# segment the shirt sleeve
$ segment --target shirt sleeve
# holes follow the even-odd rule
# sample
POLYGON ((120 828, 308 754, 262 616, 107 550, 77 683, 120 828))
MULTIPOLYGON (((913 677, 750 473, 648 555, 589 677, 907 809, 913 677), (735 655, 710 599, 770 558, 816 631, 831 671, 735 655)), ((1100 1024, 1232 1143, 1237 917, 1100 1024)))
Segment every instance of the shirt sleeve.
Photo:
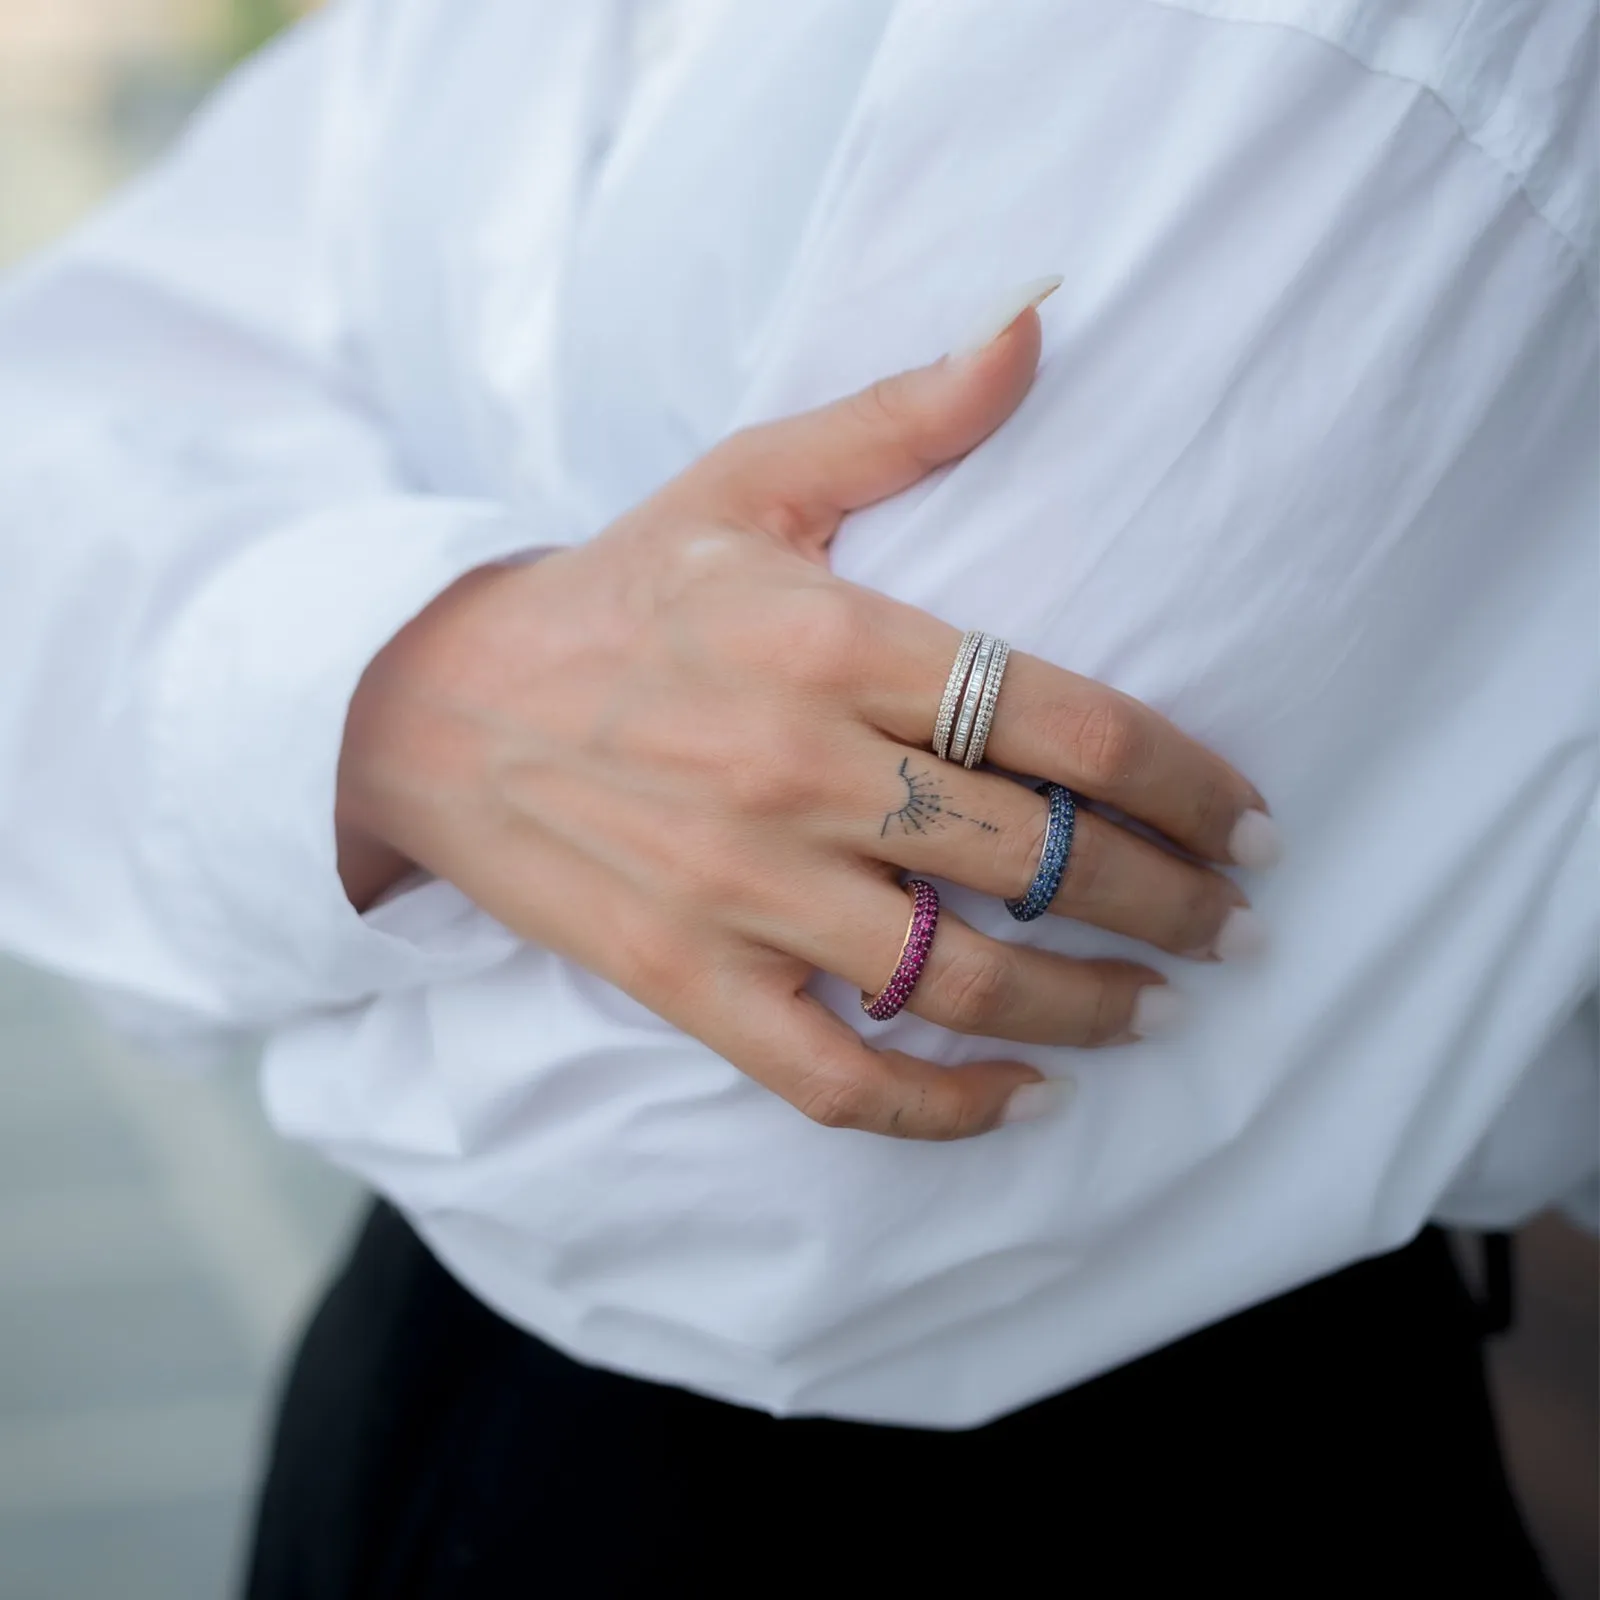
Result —
POLYGON ((535 515, 424 492, 404 480, 350 371, 330 254, 352 167, 352 99, 343 83, 359 11, 338 8, 281 41, 227 85, 163 168, 54 252, 19 272, 0 297, 0 948, 104 990, 121 1016, 168 1034, 198 1026, 249 1027, 483 966, 510 948, 511 938, 435 886, 400 935, 352 910, 337 878, 333 829, 335 774, 348 700, 368 661, 408 618, 467 570, 544 542, 535 515))

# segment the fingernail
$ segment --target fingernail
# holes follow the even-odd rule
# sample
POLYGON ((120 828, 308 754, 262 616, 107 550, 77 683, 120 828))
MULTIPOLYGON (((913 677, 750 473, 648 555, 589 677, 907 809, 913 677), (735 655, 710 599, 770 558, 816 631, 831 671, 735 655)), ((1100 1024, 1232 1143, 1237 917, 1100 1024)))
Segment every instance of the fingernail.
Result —
POLYGON ((1066 1078, 1054 1078, 1024 1084, 1014 1091, 1006 1103, 1001 1119, 1001 1125, 1035 1121, 1056 1115, 1063 1110, 1071 1098, 1075 1087, 1071 1080, 1066 1078))
POLYGON ((1214 942, 1212 952, 1217 960, 1225 962, 1248 960, 1261 955, 1267 946, 1266 926, 1262 918, 1249 909, 1235 908, 1225 917, 1214 942))
POLYGON ((973 325, 965 338, 957 342, 950 355, 955 358, 975 353, 999 337, 1026 311, 1039 305, 1060 287, 1064 280, 1060 274, 1032 280, 1008 292, 991 306, 973 325))
POLYGON ((1187 1012, 1187 1005, 1182 995, 1168 985, 1152 984, 1140 989, 1135 1001, 1129 1030, 1135 1039, 1147 1038, 1173 1030, 1187 1012))
POLYGON ((1276 866, 1282 857, 1282 835, 1277 823, 1263 811, 1249 810, 1240 817, 1229 839, 1229 855, 1234 863, 1248 869, 1263 870, 1276 866))

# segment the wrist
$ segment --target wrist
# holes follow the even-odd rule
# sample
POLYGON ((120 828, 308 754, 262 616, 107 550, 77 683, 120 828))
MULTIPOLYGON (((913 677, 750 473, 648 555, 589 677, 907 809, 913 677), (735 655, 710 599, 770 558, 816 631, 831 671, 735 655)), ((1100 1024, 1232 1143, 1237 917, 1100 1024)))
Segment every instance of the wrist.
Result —
POLYGON ((460 591, 487 569, 475 569, 448 587, 386 643, 362 673, 348 707, 338 766, 334 823, 338 874, 348 900, 361 913, 415 868, 411 859, 389 839, 382 818, 382 775, 404 767, 416 717, 407 711, 408 688, 429 681, 426 641, 435 630, 440 613, 450 610, 460 591))
POLYGON ((382 648, 365 669, 349 702, 339 760, 334 820, 338 871, 347 899, 361 913, 417 868, 416 851, 423 849, 418 810, 427 811, 455 746, 448 706, 483 643, 473 617, 481 596, 522 563, 497 562, 470 570, 441 592, 382 648))

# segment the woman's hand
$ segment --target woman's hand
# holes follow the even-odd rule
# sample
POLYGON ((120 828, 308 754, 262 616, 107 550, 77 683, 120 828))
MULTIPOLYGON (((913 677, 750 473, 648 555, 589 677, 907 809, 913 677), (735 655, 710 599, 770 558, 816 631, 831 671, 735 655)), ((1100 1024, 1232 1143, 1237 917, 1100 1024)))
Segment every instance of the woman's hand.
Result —
MULTIPOLYGON (((351 708, 339 783, 341 870, 359 906, 413 861, 454 884, 511 930, 596 972, 824 1124, 924 1138, 959 1138, 1000 1124, 1012 1094, 1040 1074, 1014 1061, 945 1068, 868 1045, 804 989, 818 967, 875 993, 894 969, 911 906, 897 876, 908 869, 1004 897, 1022 894, 1038 865, 1048 806, 1029 786, 936 760, 927 747, 960 632, 924 613, 833 577, 823 561, 843 515, 898 491, 975 446, 1011 414, 1031 384, 1040 341, 1031 309, 981 349, 887 381, 831 407, 736 435, 590 542, 526 566, 482 569, 459 582, 397 636, 367 671, 351 708)), ((1157 829, 1194 857, 1222 863, 1267 823, 1260 795, 1232 769, 1136 701, 1031 657, 1013 653, 987 749, 999 766, 1063 783, 1157 829)), ((995 1038, 1090 1047, 1129 1041, 1161 1010, 1160 973, 1126 961, 1078 961, 985 937, 947 911, 908 1009, 949 1029, 995 1038)), ((1242 896, 1228 879, 1083 809, 1055 911, 1194 957, 1211 956, 1242 896)))

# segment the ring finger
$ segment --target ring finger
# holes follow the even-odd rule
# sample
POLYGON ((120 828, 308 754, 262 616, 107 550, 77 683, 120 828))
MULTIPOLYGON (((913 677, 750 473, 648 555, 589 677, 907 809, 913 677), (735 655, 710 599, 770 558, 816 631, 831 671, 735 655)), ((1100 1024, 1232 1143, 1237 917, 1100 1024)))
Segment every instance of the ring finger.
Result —
MULTIPOLYGON (((955 1032, 1020 1042, 1087 1047, 1130 1042, 1142 1036, 1165 1004, 1140 1000, 1148 989, 1164 989, 1166 979, 1150 969, 1123 960, 1074 960, 1028 946, 988 938, 945 909, 939 917, 933 943, 905 1009, 920 1017, 955 1032)), ((836 890, 817 903, 806 928, 762 936, 815 967, 834 973, 870 995, 880 992, 895 971, 909 923, 912 899, 904 890, 868 871, 849 877, 840 874, 836 890)))
MULTIPOLYGON (((882 768, 883 781, 846 808, 861 821, 847 824, 850 844, 867 857, 1009 899, 1023 896, 1040 865, 1049 813, 1048 801, 1030 788, 990 774, 975 773, 892 743, 873 740, 871 757, 849 765, 852 771, 882 768)), ((1050 909, 1054 913, 1136 938, 1169 952, 1204 959, 1240 952, 1254 939, 1254 921, 1245 896, 1227 876, 1183 859, 1080 805, 1065 870, 1050 909)))

